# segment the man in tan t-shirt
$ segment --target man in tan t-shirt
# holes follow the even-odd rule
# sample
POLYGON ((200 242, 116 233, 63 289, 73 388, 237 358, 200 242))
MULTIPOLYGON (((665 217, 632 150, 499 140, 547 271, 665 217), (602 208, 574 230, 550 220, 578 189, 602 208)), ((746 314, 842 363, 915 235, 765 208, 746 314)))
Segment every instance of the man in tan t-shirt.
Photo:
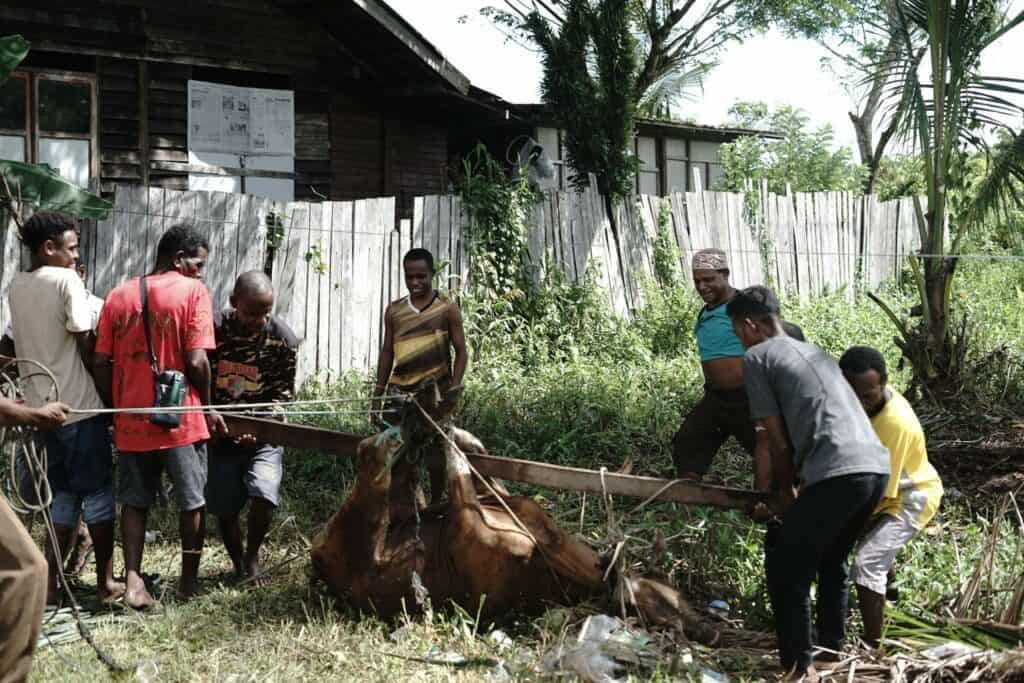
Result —
MULTIPOLYGON (((32 254, 31 270, 14 275, 9 292, 15 346, 19 357, 35 361, 47 367, 56 379, 60 400, 77 409, 88 410, 104 408, 89 370, 94 340, 92 309, 83 281, 74 268, 78 258, 78 234, 74 218, 58 212, 39 211, 24 224, 22 238, 32 254)), ((45 435, 48 460, 47 477, 53 493, 52 514, 58 548, 46 547, 49 567, 48 602, 55 603, 58 597, 57 570, 82 512, 93 541, 97 565, 97 595, 101 601, 115 600, 125 588, 113 579, 112 563, 115 516, 109 424, 108 417, 76 413, 60 429, 45 435)), ((52 383, 45 377, 33 377, 25 388, 28 404, 39 406, 54 398, 52 383)), ((19 370, 23 377, 34 370, 25 364, 19 370)))

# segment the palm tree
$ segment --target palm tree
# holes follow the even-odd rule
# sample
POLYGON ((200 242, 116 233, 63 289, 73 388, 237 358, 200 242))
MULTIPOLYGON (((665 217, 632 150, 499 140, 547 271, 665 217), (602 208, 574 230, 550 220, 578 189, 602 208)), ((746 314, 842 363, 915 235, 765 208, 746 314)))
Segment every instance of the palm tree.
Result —
POLYGON ((887 44, 896 47, 879 59, 878 70, 886 75, 887 114, 904 140, 912 144, 924 167, 927 205, 917 204, 916 220, 921 240, 921 255, 910 257, 921 298, 920 321, 914 326, 903 321, 882 303, 884 309, 900 330, 899 344, 914 370, 915 378, 933 389, 937 396, 947 395, 945 390, 958 388, 964 354, 963 333, 952 335, 951 297, 960 244, 968 231, 1012 201, 1020 205, 1019 187, 1024 176, 1023 79, 982 75, 979 71, 983 51, 1024 22, 1024 11, 1010 17, 1004 14, 1002 0, 882 0, 892 3, 885 22, 874 27, 887 44), (984 179, 966 201, 951 205, 951 197, 966 188, 968 159, 980 154, 986 159, 984 179), (993 146, 987 142, 994 134, 1002 140, 993 146), (919 50, 924 45, 923 61, 919 50))

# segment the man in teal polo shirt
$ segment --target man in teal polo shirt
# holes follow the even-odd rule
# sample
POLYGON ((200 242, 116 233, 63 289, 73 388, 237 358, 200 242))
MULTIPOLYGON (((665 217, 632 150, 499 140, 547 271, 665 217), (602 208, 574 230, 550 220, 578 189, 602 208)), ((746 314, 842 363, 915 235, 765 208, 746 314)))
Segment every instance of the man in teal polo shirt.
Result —
MULTIPOLYGON (((678 477, 699 480, 705 475, 721 445, 732 435, 754 458, 756 463, 767 462, 767 443, 760 448, 751 417, 743 377, 743 359, 745 348, 735 333, 730 319, 726 312, 726 305, 737 293, 729 282, 729 270, 725 252, 719 249, 703 249, 693 254, 692 271, 695 288, 705 303, 698 315, 695 332, 705 383, 703 397, 686 416, 673 440, 673 459, 678 477)), ((769 482, 760 480, 768 475, 768 468, 755 465, 758 481, 766 486, 769 482)))

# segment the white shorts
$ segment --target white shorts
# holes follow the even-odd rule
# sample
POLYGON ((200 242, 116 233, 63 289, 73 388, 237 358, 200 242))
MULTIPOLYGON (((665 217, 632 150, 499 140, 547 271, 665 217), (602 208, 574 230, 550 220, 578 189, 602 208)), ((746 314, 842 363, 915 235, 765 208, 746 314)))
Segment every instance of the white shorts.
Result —
POLYGON ((859 541, 854 551, 853 565, 851 569, 851 578, 857 584, 875 593, 884 595, 886 591, 887 573, 894 563, 899 552, 919 531, 906 519, 886 514, 880 516, 877 520, 859 541))

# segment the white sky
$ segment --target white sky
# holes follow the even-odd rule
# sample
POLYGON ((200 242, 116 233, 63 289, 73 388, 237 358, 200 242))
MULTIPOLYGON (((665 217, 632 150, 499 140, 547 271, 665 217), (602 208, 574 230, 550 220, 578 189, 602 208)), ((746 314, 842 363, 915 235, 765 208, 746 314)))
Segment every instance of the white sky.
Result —
MULTIPOLYGON (((853 129, 847 116, 852 103, 832 74, 822 68, 820 60, 827 52, 810 40, 787 39, 776 31, 731 46, 724 52, 719 65, 705 81, 703 97, 692 103, 685 103, 681 115, 703 124, 716 125, 725 123, 729 107, 737 100, 764 101, 770 104, 788 104, 807 110, 814 124, 831 123, 839 144, 855 147, 853 129)), ((448 60, 477 86, 516 103, 539 101, 540 64, 534 53, 505 39, 504 35, 479 14, 480 7, 503 4, 498 0, 385 0, 388 4, 438 48, 448 60)), ((1024 28, 1020 28, 994 45, 986 55, 984 71, 993 76, 1024 77, 1024 28)))

